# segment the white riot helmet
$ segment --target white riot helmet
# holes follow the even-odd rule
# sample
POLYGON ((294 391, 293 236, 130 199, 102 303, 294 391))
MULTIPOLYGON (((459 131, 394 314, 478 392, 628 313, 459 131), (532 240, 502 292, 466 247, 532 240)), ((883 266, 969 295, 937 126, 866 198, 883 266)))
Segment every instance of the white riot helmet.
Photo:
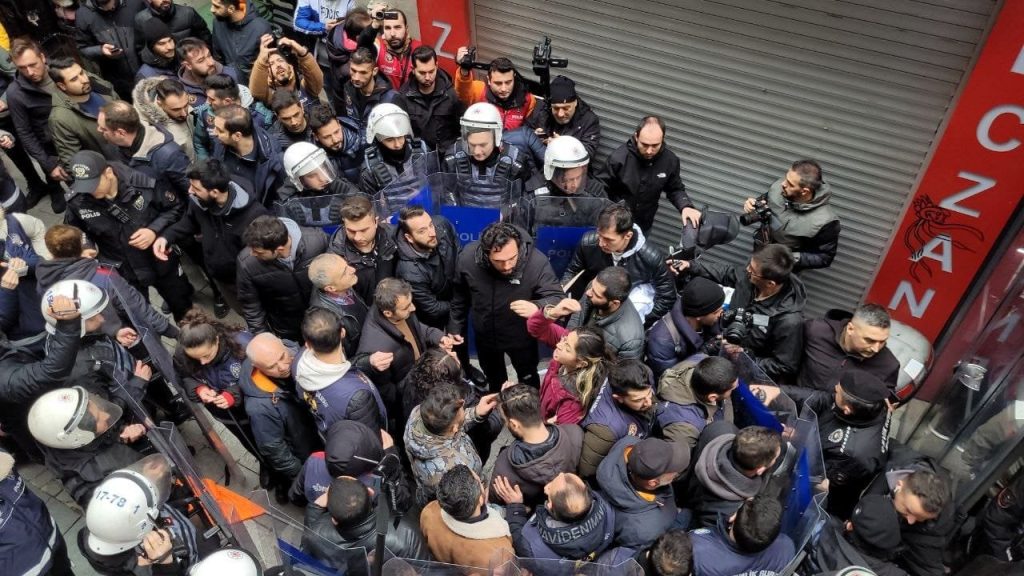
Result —
POLYGON ((501 146, 503 131, 503 120, 497 107, 487 102, 481 102, 469 106, 460 120, 462 140, 469 134, 490 130, 494 135, 494 145, 496 149, 501 146))
POLYGON ((586 170, 571 170, 588 166, 590 160, 589 153, 579 140, 570 136, 560 136, 550 141, 545 152, 544 163, 544 175, 545 179, 552 182, 565 192, 570 194, 581 193, 586 183, 586 170))
POLYGON ((153 454, 142 459, 131 466, 111 473, 94 491, 86 512, 86 524, 88 531, 87 545, 92 552, 105 556, 115 555, 138 546, 146 535, 153 529, 160 512, 160 507, 167 501, 171 486, 171 467, 167 458, 160 454, 153 454))
POLYGON ((324 149, 314 144, 307 142, 299 142, 289 146, 283 156, 283 165, 287 175, 298 191, 308 189, 322 190, 338 177, 333 164, 329 159, 324 149))
POLYGON ((228 548, 213 552, 190 569, 189 576, 262 576, 262 569, 257 559, 247 551, 236 548, 228 548))
POLYGON ((69 450, 79 448, 88 444, 115 425, 122 415, 122 409, 98 396, 91 395, 81 386, 51 390, 38 398, 31 407, 28 414, 28 426, 31 434, 39 443, 52 448, 69 450))
POLYGON ((71 299, 80 313, 81 329, 82 337, 86 334, 86 321, 100 314, 108 306, 109 299, 105 291, 94 284, 84 280, 63 280, 54 284, 44 293, 40 307, 46 322, 46 329, 50 334, 55 333, 57 320, 48 314, 53 301, 56 296, 65 296, 71 299))
POLYGON ((395 104, 382 103, 375 106, 371 111, 368 118, 366 135, 367 143, 371 144, 378 139, 391 138, 405 136, 412 137, 413 133, 408 113, 395 104))

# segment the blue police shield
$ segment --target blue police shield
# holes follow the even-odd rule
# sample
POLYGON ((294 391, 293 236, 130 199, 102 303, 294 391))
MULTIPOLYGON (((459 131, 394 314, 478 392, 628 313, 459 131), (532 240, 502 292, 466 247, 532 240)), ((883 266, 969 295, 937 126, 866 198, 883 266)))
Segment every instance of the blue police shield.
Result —
POLYGON ((527 222, 526 227, 530 228, 536 240, 535 247, 547 256, 556 274, 559 278, 568 266, 579 240, 588 231, 594 228, 599 214, 611 202, 602 198, 582 197, 578 198, 562 196, 537 195, 528 202, 528 210, 522 211, 527 222))
POLYGON ((482 230, 488 225, 497 221, 515 222, 515 215, 520 208, 521 198, 510 182, 504 179, 496 179, 489 181, 478 181, 447 173, 437 173, 428 178, 429 185, 435 205, 435 213, 439 213, 452 222, 462 245, 477 240, 482 230))
POLYGON ((433 214, 432 208, 434 204, 433 197, 429 184, 429 177, 439 171, 439 160, 436 152, 430 152, 414 160, 409 168, 378 193, 377 198, 388 215, 388 220, 392 223, 397 222, 397 214, 401 208, 410 205, 420 205, 433 214))

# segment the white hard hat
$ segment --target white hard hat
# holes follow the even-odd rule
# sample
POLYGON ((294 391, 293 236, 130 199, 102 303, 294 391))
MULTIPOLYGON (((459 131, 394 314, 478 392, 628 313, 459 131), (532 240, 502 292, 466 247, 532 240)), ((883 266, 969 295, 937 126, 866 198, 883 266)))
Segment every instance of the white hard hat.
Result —
POLYGON ((160 508, 168 498, 171 484, 170 465, 162 454, 152 454, 129 467, 112 472, 94 491, 86 512, 86 525, 89 531, 87 542, 89 549, 97 554, 107 556, 118 554, 139 545, 147 533, 151 531, 160 513, 160 508))
POLYGON ((189 572, 189 576, 261 576, 263 570, 256 558, 247 551, 236 548, 228 548, 215 551, 193 566, 189 572))
POLYGON ((75 386, 68 388, 61 388, 48 392, 37 399, 30 408, 28 415, 28 426, 31 434, 40 444, 57 449, 77 449, 90 443, 98 436, 113 426, 121 417, 122 409, 98 396, 90 395, 83 387, 75 386))
POLYGON ((367 143, 371 144, 378 138, 388 138, 404 136, 412 137, 413 133, 408 113, 395 104, 382 103, 375 106, 371 111, 368 118, 366 135, 367 143))
POLYGON ((544 158, 544 176, 546 180, 551 180, 557 168, 574 168, 589 165, 590 158, 586 149, 578 139, 570 136, 561 136, 551 140, 547 146, 544 158))
POLYGON ((56 296, 65 296, 71 299, 80 313, 81 327, 81 335, 85 335, 85 321, 101 313, 108 306, 109 299, 105 291, 94 284, 84 280, 63 280, 54 284, 45 292, 41 301, 40 307, 46 322, 46 328, 49 333, 55 333, 56 319, 52 318, 48 313, 53 301, 56 296))
POLYGON ((328 184, 336 178, 336 172, 324 149, 314 144, 307 142, 299 142, 289 146, 283 156, 283 165, 287 175, 300 192, 307 187, 300 177, 309 175, 319 170, 323 172, 328 184))
POLYGON ((469 106, 460 121, 463 140, 467 134, 487 130, 493 131, 494 135, 494 143, 495 147, 500 147, 502 141, 503 127, 503 121, 500 113, 497 107, 492 104, 485 102, 481 102, 469 106))

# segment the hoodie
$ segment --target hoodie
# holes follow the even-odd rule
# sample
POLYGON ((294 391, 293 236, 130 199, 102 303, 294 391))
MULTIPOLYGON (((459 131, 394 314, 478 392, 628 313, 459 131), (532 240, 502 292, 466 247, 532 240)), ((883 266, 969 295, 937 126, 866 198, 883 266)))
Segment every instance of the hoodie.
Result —
POLYGON ((243 18, 238 23, 213 19, 213 43, 211 47, 216 59, 221 62, 236 66, 238 70, 238 82, 248 87, 250 74, 254 63, 259 52, 261 35, 272 33, 271 24, 253 12, 247 12, 243 18))
POLYGON ((693 372, 697 365, 707 355, 699 354, 693 356, 664 372, 658 383, 658 395, 661 400, 656 409, 656 420, 663 436, 671 442, 685 444, 690 450, 696 446, 698 438, 704 427, 712 422, 722 420, 732 422, 734 418, 733 405, 731 397, 723 400, 718 404, 710 404, 697 397, 692 388, 691 383, 693 372))
MULTIPOLYGON (((492 479, 502 475, 513 485, 518 485, 522 491, 525 505, 531 508, 535 508, 544 502, 543 487, 560 473, 575 473, 578 467, 583 440, 583 430, 578 426, 570 424, 567 425, 546 425, 550 433, 549 442, 538 445, 528 444, 518 439, 500 452, 495 463, 492 479)), ((490 492, 492 501, 502 503, 493 488, 490 492)))
MULTIPOLYGON (((207 99, 204 86, 204 79, 197 77, 183 65, 177 71, 177 77, 182 83, 189 96, 190 104, 193 108, 197 108, 206 103, 207 99)), ((239 83, 239 75, 237 70, 231 66, 225 66, 219 62, 214 62, 214 74, 226 74, 239 83)), ((239 85, 248 92, 248 86, 239 85)))
POLYGON ((671 485, 663 486, 644 496, 632 485, 627 465, 628 461, 627 452, 642 439, 628 436, 617 442, 598 467, 596 479, 601 491, 615 511, 615 540, 618 545, 634 548, 644 548, 652 544, 654 540, 670 528, 675 520, 678 511, 675 504, 675 495, 671 485))
POLYGON ((738 469, 731 455, 735 434, 723 434, 710 441, 701 452, 693 471, 700 486, 703 490, 703 498, 694 498, 699 504, 696 512, 701 525, 708 526, 715 526, 719 515, 729 516, 737 510, 745 500, 754 497, 766 483, 766 479, 762 477, 749 478, 738 469))
MULTIPOLYGON (((832 194, 830 184, 826 181, 822 181, 822 185, 811 200, 805 203, 796 203, 788 201, 782 194, 783 178, 773 183, 766 195, 773 216, 770 221, 771 242, 785 245, 792 250, 796 259, 795 270, 829 267, 837 253, 841 224, 829 203, 832 194)), ((754 234, 754 250, 764 244, 759 225, 754 234)))
POLYGON ((357 370, 353 370, 349 361, 344 361, 339 364, 328 363, 319 359, 310 351, 304 350, 296 357, 294 370, 298 393, 309 405, 321 435, 325 436, 334 423, 344 420, 353 420, 361 423, 371 430, 380 430, 386 421, 386 411, 376 388, 366 376, 357 370))
POLYGON ((174 140, 182 149, 191 162, 195 160, 195 153, 193 141, 193 126, 188 120, 178 121, 170 119, 156 101, 156 85, 168 78, 174 78, 173 74, 166 76, 156 76, 139 80, 132 93, 134 106, 142 121, 151 126, 163 128, 171 134, 174 140))
POLYGON ((467 427, 476 423, 471 419, 471 410, 467 410, 467 415, 462 427, 451 437, 435 435, 426 429, 420 414, 420 406, 412 410, 404 434, 405 447, 417 485, 417 501, 423 505, 436 497, 436 488, 444 472, 459 464, 465 465, 482 476, 482 462, 470 438, 466 432, 467 427))

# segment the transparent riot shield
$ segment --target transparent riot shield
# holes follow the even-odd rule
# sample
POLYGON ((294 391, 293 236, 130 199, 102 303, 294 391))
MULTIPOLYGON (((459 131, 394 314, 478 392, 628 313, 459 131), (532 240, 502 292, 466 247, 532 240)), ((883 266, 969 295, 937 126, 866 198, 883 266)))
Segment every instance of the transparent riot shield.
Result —
POLYGON ((521 206, 521 197, 506 179, 498 179, 492 182, 481 182, 459 177, 455 174, 439 173, 428 177, 429 188, 432 204, 431 212, 443 215, 452 223, 463 245, 478 239, 481 232, 486 226, 499 220, 513 222, 513 216, 521 206))
POLYGON ((344 196, 339 194, 328 195, 293 197, 276 206, 276 212, 281 216, 289 218, 306 227, 321 227, 329 235, 337 229, 340 218, 339 209, 344 196))
POLYGON ((561 276, 569 264, 576 247, 584 234, 594 228, 599 214, 610 203, 607 199, 586 197, 576 198, 546 195, 532 197, 527 204, 524 220, 536 239, 535 247, 547 256, 557 277, 561 276))
POLYGON ((402 207, 409 205, 432 206, 433 201, 428 184, 428 177, 439 172, 439 159, 436 151, 422 155, 411 163, 413 164, 389 184, 378 192, 377 198, 384 208, 389 218, 394 217, 402 207))

